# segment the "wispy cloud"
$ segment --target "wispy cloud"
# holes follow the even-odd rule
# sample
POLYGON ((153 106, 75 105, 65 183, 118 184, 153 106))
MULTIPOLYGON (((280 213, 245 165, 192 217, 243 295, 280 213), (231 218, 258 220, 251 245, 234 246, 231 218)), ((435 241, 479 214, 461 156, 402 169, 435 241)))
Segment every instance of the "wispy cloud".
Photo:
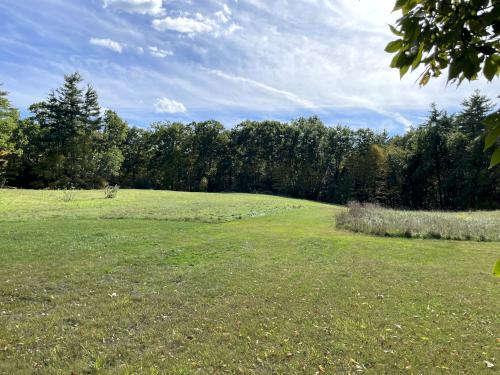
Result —
POLYGON ((123 45, 118 42, 108 38, 96 38, 92 37, 89 42, 92 45, 103 47, 118 53, 122 53, 123 51, 123 45))
POLYGON ((470 84, 465 82, 458 88, 446 87, 444 79, 434 80, 421 90, 414 82, 418 71, 400 81, 398 72, 389 68, 391 56, 383 51, 385 46, 393 38, 387 27, 398 15, 390 13, 395 0, 237 0, 71 0, 50 0, 50 8, 40 9, 40 0, 0 0, 0 17, 2 21, 0 79, 15 105, 26 109, 33 101, 43 100, 49 90, 61 84, 63 74, 78 71, 97 88, 103 106, 115 109, 133 123, 145 125, 165 114, 170 118, 194 120, 217 118, 232 124, 242 118, 287 120, 301 115, 318 114, 329 124, 341 122, 347 125, 389 129, 393 132, 403 132, 412 123, 417 125, 432 101, 449 110, 456 110, 459 102, 477 88, 494 99, 497 95, 497 87, 482 80, 470 84))
POLYGON ((206 20, 202 19, 196 19, 185 17, 164 17, 166 18, 153 20, 152 24, 155 29, 159 31, 164 31, 169 30, 176 31, 182 33, 187 33, 191 34, 200 33, 211 32, 214 28, 212 24, 206 20))
POLYGON ((244 77, 236 76, 229 74, 216 70, 210 70, 209 72, 217 76, 231 81, 236 82, 254 87, 285 98, 296 104, 301 106, 303 108, 315 109, 317 106, 311 102, 307 100, 301 98, 297 95, 291 92, 273 87, 258 81, 244 77))
POLYGON ((172 56, 174 53, 171 51, 162 49, 158 47, 154 46, 149 46, 148 49, 151 55, 160 58, 164 58, 170 56, 172 56))
POLYGON ((164 14, 165 10, 162 5, 162 0, 103 0, 103 7, 106 8, 113 9, 130 13, 147 14, 156 16, 164 14))

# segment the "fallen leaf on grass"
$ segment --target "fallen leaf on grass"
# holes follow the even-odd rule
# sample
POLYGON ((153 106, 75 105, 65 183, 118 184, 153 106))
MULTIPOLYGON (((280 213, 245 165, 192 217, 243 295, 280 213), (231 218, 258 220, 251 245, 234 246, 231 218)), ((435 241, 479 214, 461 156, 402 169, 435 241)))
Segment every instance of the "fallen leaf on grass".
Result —
POLYGON ((487 368, 493 368, 495 366, 492 362, 485 360, 484 362, 487 368))

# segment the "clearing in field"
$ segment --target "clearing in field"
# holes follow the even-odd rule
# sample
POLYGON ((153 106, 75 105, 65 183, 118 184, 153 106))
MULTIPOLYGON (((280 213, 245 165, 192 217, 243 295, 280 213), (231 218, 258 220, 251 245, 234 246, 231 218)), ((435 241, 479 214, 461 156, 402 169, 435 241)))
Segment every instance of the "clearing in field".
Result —
POLYGON ((260 195, 184 193, 122 190, 115 199, 105 199, 102 191, 48 191, 0 190, 0 373, 146 373, 159 374, 224 373, 260 374, 321 373, 493 373, 498 367, 498 311, 499 279, 491 277, 491 268, 498 255, 499 243, 376 237, 335 228, 335 216, 345 208, 305 201, 260 195))

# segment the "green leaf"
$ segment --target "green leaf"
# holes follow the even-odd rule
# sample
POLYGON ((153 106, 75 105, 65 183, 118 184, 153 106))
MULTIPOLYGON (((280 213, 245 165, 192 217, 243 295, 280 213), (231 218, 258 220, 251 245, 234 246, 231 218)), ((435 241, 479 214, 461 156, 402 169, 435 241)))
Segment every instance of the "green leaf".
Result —
POLYGON ((397 0, 395 4, 395 6, 393 10, 394 11, 401 9, 402 9, 409 0, 397 0))
POLYGON ((404 59, 404 51, 401 51, 395 55, 392 60, 390 66, 392 68, 399 68, 403 65, 402 62, 404 59))
POLYGON ((495 126, 490 128, 485 139, 485 150, 489 149, 496 141, 499 136, 500 138, 500 123, 495 126))
POLYGON ((500 163, 500 148, 497 148, 493 154, 493 156, 492 156, 489 168, 491 168, 495 166, 500 163))
POLYGON ((490 57, 485 60, 483 71, 484 76, 490 81, 493 79, 496 73, 498 68, 496 64, 494 63, 492 58, 490 57))
POLYGON ((416 69, 420 63, 422 59, 423 48, 423 44, 422 44, 419 49, 417 53, 413 59, 412 66, 412 71, 416 69))
POLYGON ((418 1, 416 0, 406 0, 404 5, 402 8, 403 14, 407 14, 409 12, 417 5, 418 1))
POLYGON ((414 21, 413 19, 409 19, 407 23, 406 21, 405 28, 405 39, 408 40, 415 41, 417 36, 420 31, 420 27, 419 23, 414 21))
POLYGON ((469 51, 467 51, 466 55, 465 53, 465 58, 463 62, 463 71, 464 75, 469 81, 475 79, 475 76, 478 70, 480 70, 480 62, 478 57, 476 53, 469 51))
POLYGON ((486 6, 488 3, 488 1, 486 0, 471 0, 470 2, 474 7, 479 8, 486 6))
POLYGON ((464 64, 464 58, 460 57, 451 62, 451 63, 449 67, 448 77, 448 81, 452 81, 458 77, 463 72, 464 64))
POLYGON ((493 274, 498 277, 500 277, 500 257, 496 262, 494 267, 493 274))
POLYGON ((482 121, 484 125, 485 125, 488 127, 494 127, 500 124, 500 110, 489 115, 482 121))
POLYGON ((394 26, 390 25, 389 26, 389 27, 392 33, 398 36, 402 37, 404 34, 396 29, 394 26))
POLYGON ((400 78, 401 78, 406 74, 409 69, 410 66, 408 65, 406 65, 400 68, 400 78))
POLYGON ((402 42, 404 42, 400 39, 394 41, 392 41, 388 43, 385 49, 386 52, 390 53, 394 53, 398 51, 402 46, 402 42))
POLYGON ((473 20, 469 20, 468 24, 470 29, 473 34, 477 34, 482 33, 485 27, 483 23, 475 19, 471 19, 473 20))

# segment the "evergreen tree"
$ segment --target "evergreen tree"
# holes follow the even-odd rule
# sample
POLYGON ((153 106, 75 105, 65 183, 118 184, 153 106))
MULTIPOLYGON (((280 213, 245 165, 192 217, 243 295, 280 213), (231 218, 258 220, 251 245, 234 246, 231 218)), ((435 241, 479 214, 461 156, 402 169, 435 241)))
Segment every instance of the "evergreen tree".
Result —
POLYGON ((95 144, 102 126, 100 115, 100 109, 97 99, 97 94, 90 85, 84 90, 80 86, 83 80, 78 72, 64 77, 64 85, 50 93, 46 101, 32 105, 29 110, 34 113, 33 121, 39 125, 41 130, 41 142, 44 150, 44 154, 37 171, 41 179, 50 186, 69 186, 90 187, 99 184, 98 168, 99 156, 95 144))
POLYGON ((493 152, 492 147, 484 153, 484 142, 485 128, 483 121, 495 107, 490 100, 476 91, 467 99, 462 102, 462 110, 455 119, 458 134, 454 138, 454 152, 451 158, 454 165, 455 183, 459 196, 455 205, 461 208, 486 207, 492 207, 495 201, 500 202, 496 188, 500 183, 498 179, 500 172, 497 168, 488 169, 493 152))

